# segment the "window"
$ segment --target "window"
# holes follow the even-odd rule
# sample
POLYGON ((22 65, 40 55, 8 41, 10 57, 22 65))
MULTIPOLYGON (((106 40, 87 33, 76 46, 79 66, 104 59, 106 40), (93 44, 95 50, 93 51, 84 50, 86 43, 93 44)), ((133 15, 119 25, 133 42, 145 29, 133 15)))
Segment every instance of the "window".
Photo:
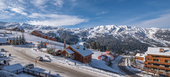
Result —
POLYGON ((81 54, 80 57, 81 58, 82 58, 81 54))
POLYGON ((157 61, 160 62, 160 60, 158 59, 153 59, 153 61, 157 61))
POLYGON ((169 60, 165 60, 166 63, 169 63, 169 60))

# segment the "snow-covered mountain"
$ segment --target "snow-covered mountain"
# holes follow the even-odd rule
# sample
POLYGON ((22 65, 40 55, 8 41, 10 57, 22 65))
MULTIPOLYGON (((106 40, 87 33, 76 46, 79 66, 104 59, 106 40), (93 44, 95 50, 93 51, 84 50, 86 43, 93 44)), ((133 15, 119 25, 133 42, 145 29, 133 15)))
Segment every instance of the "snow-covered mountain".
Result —
MULTIPOLYGON (((170 46, 170 29, 152 28, 144 28, 131 26, 123 25, 120 26, 112 25, 99 26, 91 28, 82 28, 70 29, 59 27, 44 26, 36 25, 31 25, 23 23, 16 23, 0 22, 0 27, 4 29, 7 28, 12 27, 16 27, 23 28, 29 30, 29 29, 34 30, 43 30, 43 32, 49 32, 49 31, 54 33, 60 36, 61 35, 64 33, 69 33, 69 34, 78 36, 79 41, 82 41, 82 38, 85 38, 85 40, 83 39, 84 42, 88 42, 89 44, 89 39, 93 39, 102 43, 107 42, 105 41, 100 41, 103 40, 107 39, 110 40, 119 41, 119 42, 127 44, 128 43, 130 44, 134 42, 135 44, 134 40, 141 43, 142 44, 147 44, 149 46, 170 46)), ((68 37, 73 37, 71 36, 70 36, 68 37)), ((113 45, 111 44, 110 44, 111 46, 113 45)), ((121 46, 123 45, 122 43, 121 46)), ((142 49, 142 46, 141 47, 142 49)))

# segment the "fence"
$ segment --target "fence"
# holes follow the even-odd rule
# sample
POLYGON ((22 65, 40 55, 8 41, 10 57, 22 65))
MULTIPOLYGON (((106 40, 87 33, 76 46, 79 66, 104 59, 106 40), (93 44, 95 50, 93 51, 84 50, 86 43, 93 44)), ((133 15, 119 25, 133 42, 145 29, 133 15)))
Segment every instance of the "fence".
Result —
POLYGON ((58 75, 54 75, 47 73, 37 71, 25 68, 21 68, 23 69, 19 69, 12 72, 13 73, 17 74, 22 73, 30 74, 31 75, 41 77, 59 77, 59 75, 57 76, 58 75))

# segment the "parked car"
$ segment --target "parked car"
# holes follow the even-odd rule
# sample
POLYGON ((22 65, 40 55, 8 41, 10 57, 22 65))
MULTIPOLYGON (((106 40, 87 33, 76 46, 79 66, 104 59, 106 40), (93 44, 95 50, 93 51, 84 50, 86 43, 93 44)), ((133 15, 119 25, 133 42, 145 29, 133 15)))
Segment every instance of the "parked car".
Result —
POLYGON ((34 68, 34 64, 28 64, 23 67, 27 68, 31 68, 29 69, 34 68))
POLYGON ((1 52, 5 52, 5 51, 2 47, 1 52))
POLYGON ((37 59, 35 60, 43 61, 43 57, 39 56, 35 58, 37 59))

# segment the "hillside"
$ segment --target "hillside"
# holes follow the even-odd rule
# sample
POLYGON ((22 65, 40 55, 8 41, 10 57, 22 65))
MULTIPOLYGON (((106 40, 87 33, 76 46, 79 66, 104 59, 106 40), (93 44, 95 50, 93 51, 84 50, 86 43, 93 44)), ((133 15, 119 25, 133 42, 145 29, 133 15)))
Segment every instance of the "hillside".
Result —
POLYGON ((23 28, 27 31, 31 32, 33 30, 41 30, 45 33, 49 34, 50 33, 56 34, 56 36, 60 38, 61 41, 59 42, 63 42, 63 38, 64 40, 65 38, 69 45, 70 44, 74 44, 82 42, 86 43, 86 47, 88 44, 90 47, 90 43, 97 42, 99 42, 101 45, 101 51, 102 49, 106 49, 106 47, 109 47, 111 50, 116 51, 128 50, 130 51, 137 50, 146 51, 148 46, 163 46, 170 47, 170 29, 152 28, 144 28, 129 26, 126 25, 120 26, 113 25, 99 26, 91 28, 82 28, 70 29, 59 27, 44 26, 38 25, 31 25, 23 23, 16 23, 0 22, 0 27, 3 29, 11 27, 16 27, 23 28))

